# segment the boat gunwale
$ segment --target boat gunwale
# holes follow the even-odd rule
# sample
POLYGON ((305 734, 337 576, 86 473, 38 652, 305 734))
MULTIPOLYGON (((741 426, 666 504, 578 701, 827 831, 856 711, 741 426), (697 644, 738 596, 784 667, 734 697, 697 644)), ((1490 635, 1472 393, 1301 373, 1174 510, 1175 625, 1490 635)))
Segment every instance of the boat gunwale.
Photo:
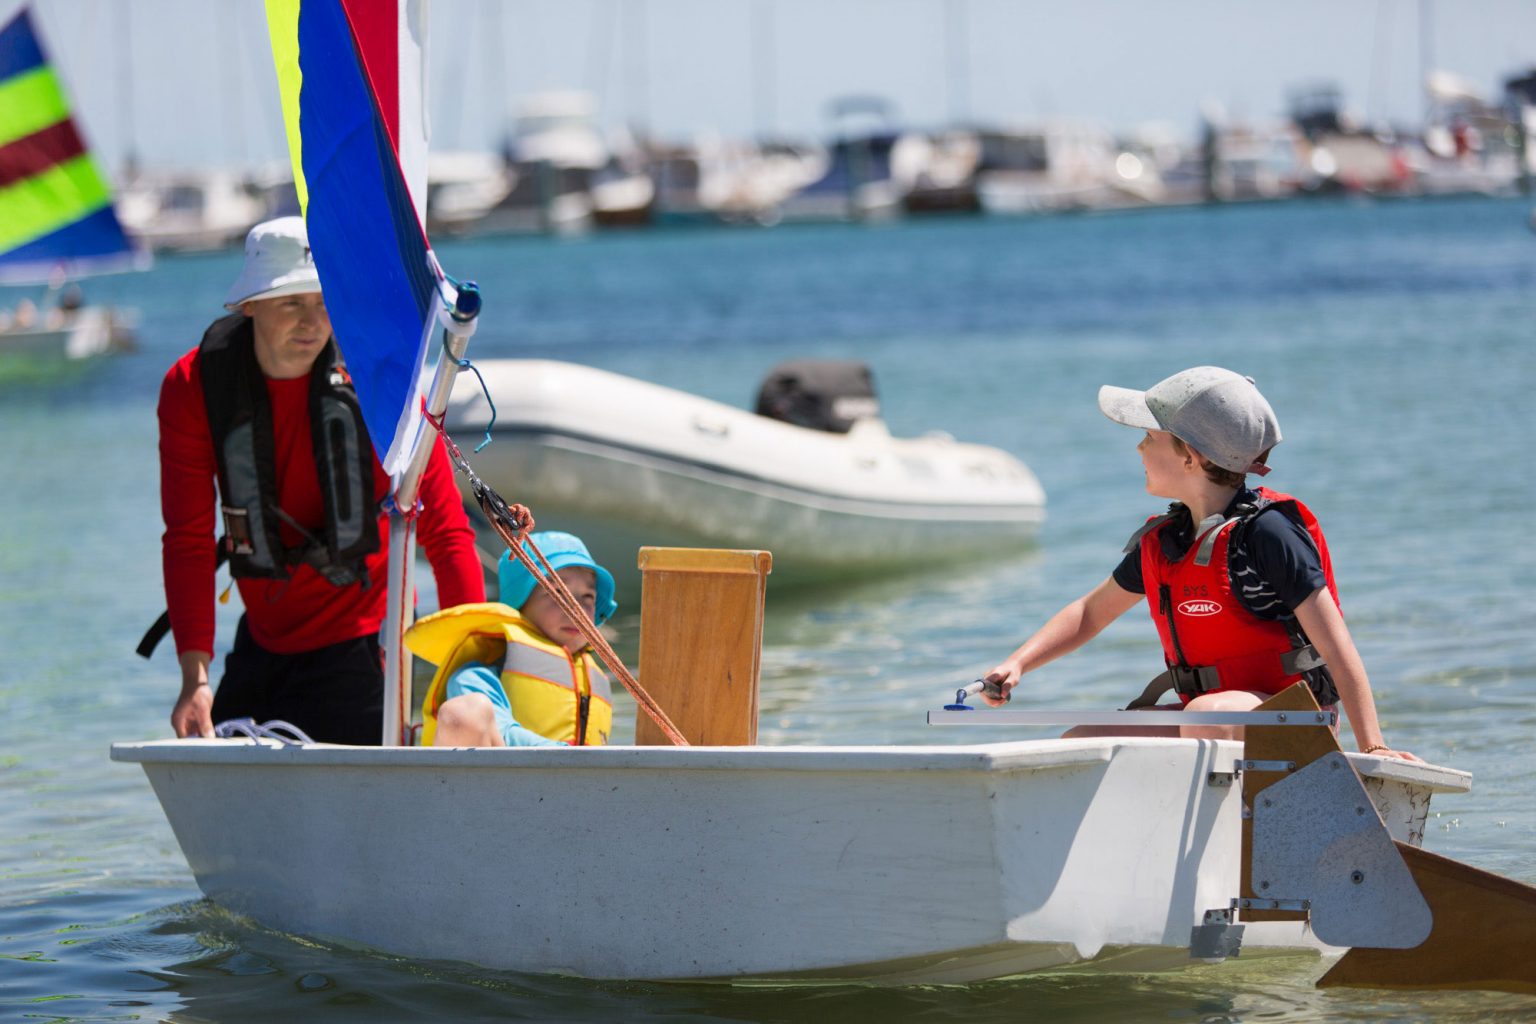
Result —
MULTIPOLYGON (((294 745, 266 739, 176 739, 113 743, 111 760, 143 764, 252 765, 305 768, 317 766, 420 769, 689 771, 1001 773, 1069 769, 1110 762, 1119 748, 1215 743, 1211 771, 1228 771, 1243 752, 1238 742, 1146 737, 1103 737, 1099 738, 1020 740, 961 745, 849 745, 845 746, 643 747, 617 745, 587 747, 481 748, 364 747, 322 744, 294 745)), ((1364 776, 1426 788, 1433 793, 1459 793, 1471 790, 1472 773, 1436 765, 1349 752, 1350 763, 1364 776)))

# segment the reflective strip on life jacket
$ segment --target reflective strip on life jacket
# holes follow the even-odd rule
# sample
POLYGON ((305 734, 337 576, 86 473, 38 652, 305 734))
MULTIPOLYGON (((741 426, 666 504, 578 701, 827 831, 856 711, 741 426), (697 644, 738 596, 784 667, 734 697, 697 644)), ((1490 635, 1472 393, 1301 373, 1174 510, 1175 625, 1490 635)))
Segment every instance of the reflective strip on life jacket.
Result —
POLYGON ((513 643, 508 647, 502 667, 506 671, 541 679, 572 690, 576 690, 576 683, 572 672, 570 659, 562 653, 557 654, 522 643, 513 643))
POLYGON ((518 612, 500 603, 482 603, 447 609, 422 618, 405 633, 406 645, 416 654, 439 665, 423 702, 423 744, 430 745, 435 737, 437 711, 445 699, 448 677, 470 661, 499 667, 499 678, 515 719, 524 727, 552 739, 584 745, 607 744, 612 732, 611 684, 589 651, 573 657, 541 634, 518 612))
POLYGON ((588 655, 588 677, 590 691, 593 697, 611 704, 612 692, 610 679, 598 666, 595 659, 588 655))
POLYGON ((606 678, 597 667, 589 652, 573 658, 557 645, 544 646, 528 626, 523 636, 516 638, 510 636, 500 678, 516 718, 523 726, 548 737, 581 745, 603 744, 607 742, 612 730, 611 696, 606 678))
MULTIPOLYGON (((319 408, 321 415, 320 432, 329 457, 319 464, 330 529, 334 532, 334 547, 343 552, 366 544, 370 526, 377 532, 378 506, 373 500, 372 448, 357 405, 325 393, 320 399, 319 408), (367 473, 337 472, 352 467, 366 469, 367 473)), ((338 387, 338 382, 332 379, 330 387, 338 387)), ((375 535, 374 548, 379 544, 375 535)))

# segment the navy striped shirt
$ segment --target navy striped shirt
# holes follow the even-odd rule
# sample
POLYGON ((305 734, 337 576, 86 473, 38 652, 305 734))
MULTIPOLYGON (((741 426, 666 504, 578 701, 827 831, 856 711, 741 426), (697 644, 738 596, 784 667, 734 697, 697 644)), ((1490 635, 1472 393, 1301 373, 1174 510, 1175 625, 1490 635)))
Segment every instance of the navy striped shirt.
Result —
MULTIPOLYGON (((1306 528, 1278 509, 1272 506, 1245 523, 1234 527, 1229 543, 1229 570, 1234 592, 1246 609, 1262 619, 1281 620, 1291 618, 1295 607, 1327 583, 1318 552, 1306 528)), ((1179 505, 1178 514, 1163 527, 1159 535, 1164 555, 1173 561, 1183 558, 1194 541, 1190 512, 1179 505)), ((1113 572, 1114 582, 1130 593, 1145 594, 1140 549, 1127 554, 1113 572)), ((1238 491, 1223 515, 1231 518, 1240 504, 1258 501, 1254 491, 1243 489, 1238 491)))

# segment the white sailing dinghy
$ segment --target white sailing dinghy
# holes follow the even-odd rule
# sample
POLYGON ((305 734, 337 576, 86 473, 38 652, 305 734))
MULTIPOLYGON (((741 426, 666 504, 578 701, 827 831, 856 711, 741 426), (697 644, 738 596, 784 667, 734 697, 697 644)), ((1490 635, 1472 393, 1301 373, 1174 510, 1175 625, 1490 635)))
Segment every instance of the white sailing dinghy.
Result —
MULTIPOLYGON (((1240 743, 1145 739, 1094 739, 899 747, 657 747, 460 749, 291 747, 269 742, 171 741, 115 745, 113 757, 143 764, 203 892, 217 903, 287 932, 358 943, 399 955, 466 961, 494 968, 615 979, 841 979, 891 983, 962 983, 1072 965, 1131 971, 1172 969, 1233 951, 1230 945, 1190 951, 1207 911, 1228 912, 1240 889, 1242 791, 1225 783, 1244 754, 1240 743)), ((1370 820, 1395 839, 1419 841, 1431 793, 1465 791, 1466 775, 1426 766, 1351 756, 1388 818, 1370 820)), ((1253 924, 1241 953, 1315 951, 1325 944, 1297 921, 1253 924)))
MULTIPOLYGON (((657 746, 660 725, 641 719, 633 747, 493 749, 369 748, 256 740, 183 740, 114 744, 112 757, 144 767, 203 893, 272 927, 410 956, 463 960, 495 968, 618 979, 857 979, 890 983, 971 981, 1071 965, 1140 971, 1252 953, 1349 949, 1320 983, 1536 990, 1536 891, 1418 850, 1431 795, 1468 788, 1463 772, 1340 751, 1324 714, 1300 685, 1247 714, 1166 715, 1158 721, 1245 724, 1246 742, 1121 738, 937 745, 766 748, 754 746, 766 552, 643 549, 640 677, 692 745, 657 746)), ((356 47, 380 37, 349 20, 385 8, 319 0, 269 0, 281 78, 284 40, 297 42, 305 130, 304 169, 311 175, 310 236, 335 326, 365 406, 388 390, 354 339, 391 337, 389 329, 355 333, 352 305, 385 306, 387 298, 344 276, 390 233, 399 248, 404 317, 427 326, 392 333, 418 372, 433 307, 416 287, 450 296, 416 223, 351 226, 330 189, 355 197, 376 186, 392 216, 413 212, 400 176, 352 167, 396 159, 376 82, 370 84, 356 47)), ((391 607, 385 744, 404 736, 402 610, 391 607)), ((409 374, 372 436, 414 440, 405 418, 420 413, 420 389, 409 374)), ((1028 713, 947 708, 929 715, 934 725, 1006 724, 1028 713)), ((1146 722, 1142 713, 1053 713, 1028 716, 1046 722, 1146 722)), ((476 310, 469 288, 454 297, 451 345, 460 349, 476 310)), ((427 406, 442 410, 455 361, 443 359, 427 406)), ((411 466, 411 445, 390 444, 385 466, 411 466)))

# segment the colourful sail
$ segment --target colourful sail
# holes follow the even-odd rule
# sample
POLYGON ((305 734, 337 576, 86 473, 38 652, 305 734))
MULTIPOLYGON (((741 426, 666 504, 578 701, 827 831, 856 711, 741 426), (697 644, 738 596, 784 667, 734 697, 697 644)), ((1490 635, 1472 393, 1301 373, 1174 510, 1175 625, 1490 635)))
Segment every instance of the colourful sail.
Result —
POLYGON ((420 433, 423 379, 441 303, 454 297, 432 253, 423 228, 426 140, 422 79, 426 5, 418 0, 267 0, 267 15, 299 196, 333 328, 352 377, 376 448, 386 470, 397 477, 405 468, 420 433))
POLYGON ((24 8, 0 29, 0 282, 27 282, 128 269, 144 260, 129 240, 115 215, 109 186, 72 117, 66 93, 45 52, 29 11, 24 8))

